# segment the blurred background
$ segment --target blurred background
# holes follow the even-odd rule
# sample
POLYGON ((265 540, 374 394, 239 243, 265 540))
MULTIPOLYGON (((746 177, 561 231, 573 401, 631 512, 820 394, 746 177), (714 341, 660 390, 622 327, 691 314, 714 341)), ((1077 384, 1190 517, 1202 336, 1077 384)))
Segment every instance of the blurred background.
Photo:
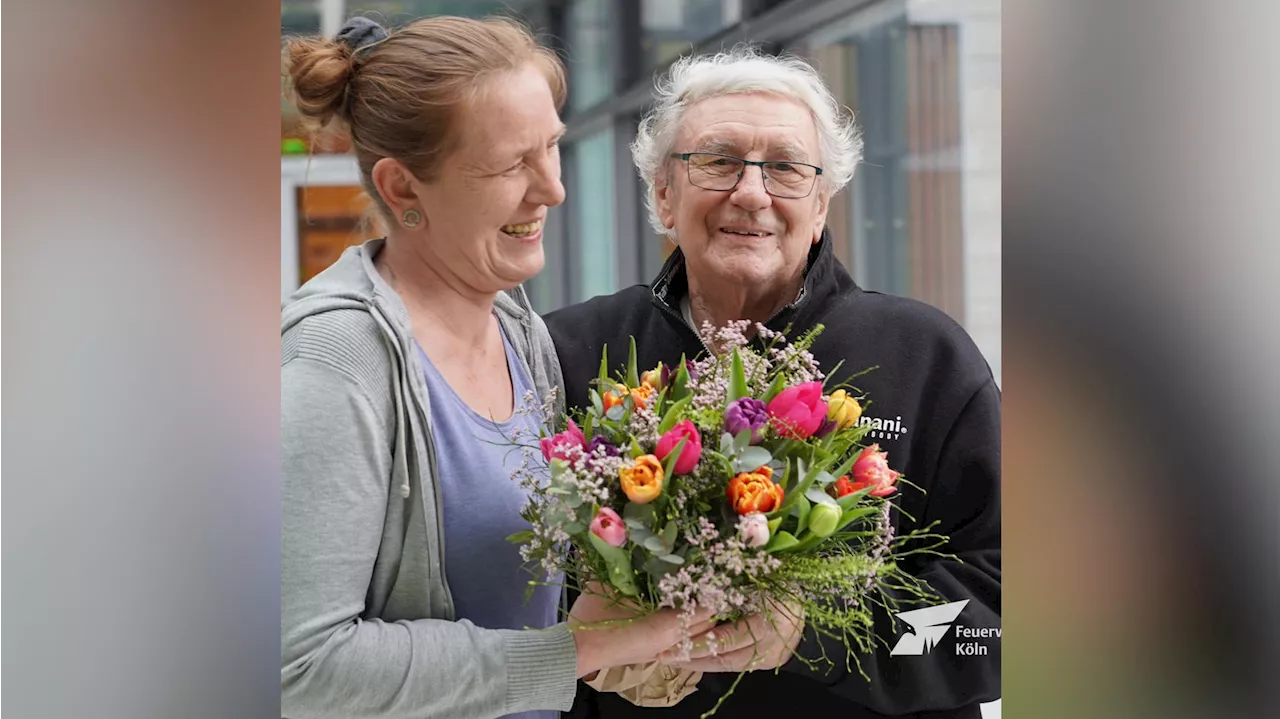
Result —
MULTIPOLYGON (((942 309, 967 329, 1001 379, 1001 102, 1000 0, 423 0, 283 0, 281 35, 335 34, 350 15, 366 15, 391 28, 425 16, 502 14, 521 18, 564 59, 569 75, 569 99, 563 112, 568 129, 561 151, 567 202, 551 210, 545 227, 546 269, 526 286, 540 313, 652 279, 673 247, 646 222, 640 182, 627 148, 650 101, 654 78, 682 53, 715 51, 743 41, 806 57, 818 67, 841 103, 852 109, 865 138, 865 159, 848 188, 832 204, 829 222, 838 256, 863 288, 916 298, 942 309)), ((281 99, 281 283, 284 296, 335 260, 343 249, 380 232, 361 223, 369 208, 347 140, 336 132, 310 137, 287 100, 281 99)))

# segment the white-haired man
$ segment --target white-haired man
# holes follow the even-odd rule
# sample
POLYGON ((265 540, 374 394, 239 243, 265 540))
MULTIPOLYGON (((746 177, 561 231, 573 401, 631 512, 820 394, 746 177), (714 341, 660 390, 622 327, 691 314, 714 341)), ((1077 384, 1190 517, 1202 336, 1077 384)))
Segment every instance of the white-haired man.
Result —
MULTIPOLYGON (((948 549, 962 561, 924 555, 908 568, 950 603, 967 600, 955 623, 990 629, 1000 625, 1000 394, 986 362, 964 330, 938 310, 917 301, 861 290, 835 257, 825 223, 830 200, 851 179, 862 149, 853 124, 813 69, 801 59, 770 57, 741 47, 722 55, 681 59, 657 88, 657 104, 642 122, 631 149, 645 183, 651 222, 679 246, 650 286, 637 286, 552 313, 547 319, 562 364, 569 402, 583 405, 603 347, 615 358, 626 356, 629 336, 636 336, 641 367, 672 364, 705 351, 694 327, 746 318, 795 335, 821 323, 826 328, 810 350, 826 371, 843 362, 836 383, 861 368, 880 367, 856 381, 873 402, 865 416, 876 425, 875 439, 897 469, 925 491, 903 490, 894 520, 899 533, 926 526, 951 538, 948 549)), ((781 670, 749 673, 719 712, 724 716, 783 716, 802 707, 810 716, 869 717, 889 715, 980 717, 979 703, 999 697, 999 639, 984 639, 984 654, 969 656, 957 649, 953 634, 921 656, 891 655, 889 650, 909 627, 880 612, 875 621, 882 647, 859 660, 870 682, 838 660, 830 673, 814 672, 794 657, 781 670)), ((697 691, 661 716, 695 717, 714 705, 735 677, 736 661, 697 653, 685 667, 706 672, 697 691)), ((577 710, 607 719, 650 713, 612 694, 582 689, 577 710)), ((819 638, 808 631, 794 653, 811 660, 825 655, 819 638)), ((757 635, 757 644, 785 660, 794 644, 777 637, 757 635)), ((827 645, 825 656, 842 656, 827 645)))

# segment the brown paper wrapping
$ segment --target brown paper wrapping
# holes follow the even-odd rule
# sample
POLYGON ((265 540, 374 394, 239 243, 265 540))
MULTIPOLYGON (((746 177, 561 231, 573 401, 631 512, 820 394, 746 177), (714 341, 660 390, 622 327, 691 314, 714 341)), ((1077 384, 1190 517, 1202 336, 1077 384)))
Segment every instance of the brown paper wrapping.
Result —
POLYGON ((657 662, 614 667, 599 672, 596 677, 586 683, 596 690, 616 693, 637 706, 646 707, 669 707, 677 704, 695 691, 703 672, 679 669, 657 662))

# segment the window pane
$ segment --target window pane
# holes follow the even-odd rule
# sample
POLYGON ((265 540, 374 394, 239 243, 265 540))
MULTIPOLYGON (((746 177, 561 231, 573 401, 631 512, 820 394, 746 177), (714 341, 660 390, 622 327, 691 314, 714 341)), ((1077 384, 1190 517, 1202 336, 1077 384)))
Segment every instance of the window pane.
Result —
POLYGON ((817 64, 840 101, 854 111, 865 141, 864 161, 843 197, 833 200, 827 222, 837 241, 837 252, 863 287, 923 300, 947 312, 970 332, 1000 378, 1000 190, 999 13, 959 0, 938 0, 930 4, 894 9, 879 5, 814 33, 800 49, 817 64))
POLYGON ((723 29, 739 22, 742 18, 742 0, 642 0, 641 7, 642 29, 643 34, 642 41, 646 62, 649 66, 660 65, 690 50, 693 46, 723 29))
POLYGON ((567 66, 569 77, 570 111, 580 112, 608 98, 614 90, 613 65, 611 51, 614 46, 611 36, 613 0, 575 0, 569 7, 566 20, 568 40, 567 66))
POLYGON ((614 141, 612 129, 606 129, 579 142, 574 149, 575 189, 570 197, 576 218, 574 245, 579 248, 577 265, 580 274, 579 295, 574 301, 584 300, 598 295, 609 294, 617 290, 617 243, 614 214, 614 141))

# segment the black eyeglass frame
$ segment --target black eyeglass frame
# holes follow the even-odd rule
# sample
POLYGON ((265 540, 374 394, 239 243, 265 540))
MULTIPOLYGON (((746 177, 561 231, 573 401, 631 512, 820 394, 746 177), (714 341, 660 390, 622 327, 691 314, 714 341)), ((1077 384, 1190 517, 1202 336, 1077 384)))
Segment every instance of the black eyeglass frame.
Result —
POLYGON ((690 172, 689 157, 696 155, 702 155, 718 157, 735 160, 744 164, 733 186, 725 189, 706 188, 696 184, 690 175, 688 180, 697 187, 711 191, 730 192, 734 191, 743 177, 748 166, 760 166, 762 173, 762 179, 766 180, 770 178, 765 171, 765 165, 781 163, 809 167, 816 171, 813 180, 806 194, 796 196, 778 195, 770 191, 768 187, 764 186, 766 193, 780 199, 802 199, 811 195, 817 184, 817 178, 823 174, 823 168, 807 163, 789 160, 776 160, 752 161, 728 154, 700 151, 681 153, 671 153, 669 158, 682 160, 686 162, 686 172, 690 172))

